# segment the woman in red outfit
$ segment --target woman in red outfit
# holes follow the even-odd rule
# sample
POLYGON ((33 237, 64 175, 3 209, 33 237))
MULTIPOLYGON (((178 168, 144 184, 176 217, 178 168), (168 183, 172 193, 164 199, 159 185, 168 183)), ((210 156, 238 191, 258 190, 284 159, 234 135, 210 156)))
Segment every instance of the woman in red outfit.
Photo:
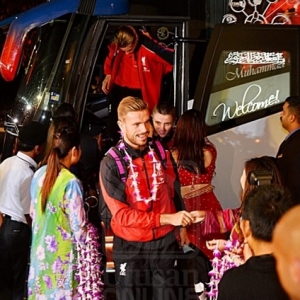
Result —
MULTIPOLYGON (((180 117, 175 130, 172 154, 177 163, 181 188, 181 192, 187 211, 209 211, 216 214, 215 220, 217 220, 217 212, 221 212, 222 208, 213 190, 214 188, 211 183, 215 172, 215 166, 217 155, 214 145, 207 139, 206 135, 204 122, 201 113, 194 109, 187 111, 180 117)), ((208 257, 212 258, 212 252, 206 246, 206 240, 210 240, 213 235, 218 232, 222 232, 220 224, 211 224, 206 217, 204 222, 198 222, 191 225, 187 228, 190 241, 205 253, 208 257)))
POLYGON ((221 223, 214 224, 215 221, 222 212, 222 208, 213 191, 214 188, 211 183, 215 172, 215 166, 217 154, 215 147, 206 137, 205 126, 201 113, 194 109, 187 111, 179 118, 174 135, 172 154, 178 166, 178 170, 181 188, 181 193, 187 211, 191 212, 193 216, 197 216, 199 221, 188 226, 187 229, 188 236, 191 242, 191 246, 194 250, 194 256, 185 264, 189 264, 189 270, 193 275, 193 283, 196 286, 202 285, 199 289, 203 289, 203 284, 209 281, 207 273, 210 269, 208 258, 212 258, 212 251, 206 247, 206 241, 215 238, 224 238, 221 232, 221 223), (203 221, 204 218, 197 213, 200 211, 210 211, 214 217, 212 222, 207 218, 203 221))

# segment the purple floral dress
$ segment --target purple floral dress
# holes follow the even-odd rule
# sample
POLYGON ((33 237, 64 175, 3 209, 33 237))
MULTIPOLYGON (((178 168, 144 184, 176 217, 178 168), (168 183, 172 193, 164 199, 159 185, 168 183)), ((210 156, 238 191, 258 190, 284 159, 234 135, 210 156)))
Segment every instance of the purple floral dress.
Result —
POLYGON ((86 225, 86 218, 83 206, 82 187, 80 183, 73 174, 66 169, 62 169, 58 176, 48 199, 44 214, 41 209, 41 202, 40 191, 43 184, 46 169, 46 165, 35 173, 31 185, 31 209, 30 214, 33 220, 32 229, 32 238, 30 268, 28 283, 28 299, 34 299, 38 300, 43 299, 72 299, 76 298, 76 287, 78 283, 75 278, 75 266, 77 254, 74 241, 81 242, 85 240, 85 233, 82 228, 86 225))

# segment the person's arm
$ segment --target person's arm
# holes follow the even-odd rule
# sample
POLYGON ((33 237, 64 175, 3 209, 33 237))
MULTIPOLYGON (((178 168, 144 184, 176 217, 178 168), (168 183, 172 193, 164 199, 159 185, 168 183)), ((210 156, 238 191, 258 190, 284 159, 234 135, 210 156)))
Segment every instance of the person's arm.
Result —
POLYGON ((183 244, 187 244, 187 246, 190 242, 185 226, 189 225, 194 221, 193 216, 189 213, 184 210, 186 210, 184 202, 181 195, 180 183, 178 171, 176 162, 170 151, 166 151, 167 159, 167 168, 170 172, 171 171, 169 176, 172 176, 172 172, 175 179, 174 178, 173 188, 171 185, 171 188, 174 192, 173 200, 174 200, 175 207, 177 211, 181 212, 183 211, 187 213, 183 217, 182 222, 183 223, 178 226, 183 226, 180 230, 180 245, 183 246, 183 244))
POLYGON ((102 91, 106 94, 108 94, 110 90, 111 75, 106 75, 102 83, 102 91))
POLYGON ((26 214, 24 215, 27 223, 30 228, 32 225, 32 220, 29 214, 26 214))
POLYGON ((102 89, 105 94, 108 94, 110 89, 111 77, 113 65, 117 52, 117 48, 116 44, 112 43, 108 46, 109 51, 108 55, 106 57, 104 64, 104 74, 106 75, 103 81, 102 82, 102 89))
POLYGON ((173 66, 174 60, 174 50, 170 48, 165 47, 160 44, 156 41, 150 37, 143 34, 141 38, 142 40, 142 44, 157 55, 160 58, 165 62, 168 64, 173 66))
POLYGON ((108 47, 109 52, 108 53, 105 59, 104 64, 104 74, 107 75, 111 75, 112 72, 113 62, 116 56, 118 49, 116 44, 115 43, 111 43, 108 47))
POLYGON ((24 216, 29 227, 31 227, 32 223, 32 220, 29 214, 30 214, 31 199, 30 190, 33 173, 30 175, 29 176, 27 172, 25 172, 24 175, 20 175, 23 177, 19 185, 19 194, 21 198, 21 203, 23 210, 24 216))
POLYGON ((83 190, 81 185, 78 179, 74 178, 68 182, 65 192, 64 199, 64 205, 65 211, 69 218, 70 226, 73 233, 77 242, 83 242, 86 234, 85 229, 86 223, 87 221, 83 203, 83 190))
POLYGON ((192 222, 192 218, 190 214, 186 211, 180 211, 174 214, 161 214, 160 217, 160 224, 163 225, 167 225, 182 226, 184 227, 191 224, 192 222))

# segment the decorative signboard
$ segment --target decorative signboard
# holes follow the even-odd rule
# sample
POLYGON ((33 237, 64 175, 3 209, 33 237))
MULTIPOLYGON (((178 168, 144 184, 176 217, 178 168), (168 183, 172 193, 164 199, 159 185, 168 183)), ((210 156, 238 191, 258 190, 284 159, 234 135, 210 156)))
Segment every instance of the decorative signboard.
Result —
POLYGON ((229 0, 228 7, 229 5, 229 11, 223 18, 222 23, 248 23, 255 24, 253 23, 270 24, 300 24, 300 0, 229 0))
POLYGON ((274 52, 256 51, 248 51, 223 51, 219 59, 208 104, 206 116, 206 122, 208 126, 212 126, 218 123, 239 118, 258 111, 267 109, 284 101, 290 92, 290 53, 283 51, 274 52))

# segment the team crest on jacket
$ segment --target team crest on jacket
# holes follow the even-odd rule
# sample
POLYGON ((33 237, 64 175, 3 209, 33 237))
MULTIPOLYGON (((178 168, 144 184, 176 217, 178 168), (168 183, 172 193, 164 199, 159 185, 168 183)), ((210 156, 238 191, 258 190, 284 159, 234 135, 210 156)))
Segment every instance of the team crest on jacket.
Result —
POLYGON ((126 263, 120 264, 120 276, 126 276, 126 271, 127 261, 126 263))
POLYGON ((149 72, 150 71, 147 67, 146 62, 146 57, 144 56, 142 56, 141 61, 142 63, 143 71, 149 72))

